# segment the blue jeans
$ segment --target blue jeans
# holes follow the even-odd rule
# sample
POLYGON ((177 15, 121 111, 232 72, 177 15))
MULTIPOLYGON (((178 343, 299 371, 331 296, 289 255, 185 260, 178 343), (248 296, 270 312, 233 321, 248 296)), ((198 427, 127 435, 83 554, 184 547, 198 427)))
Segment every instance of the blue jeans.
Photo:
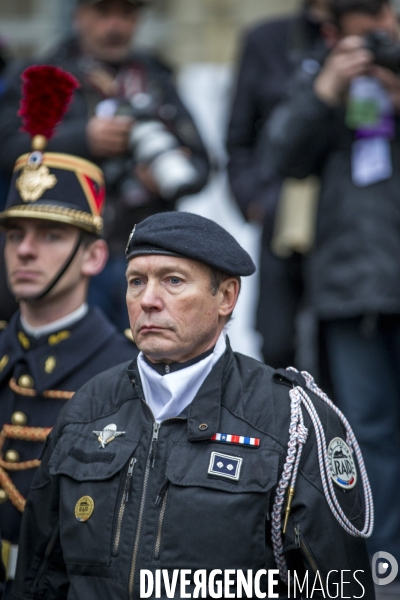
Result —
POLYGON ((323 326, 328 355, 331 376, 337 404, 347 417, 354 430, 362 451, 373 493, 375 509, 375 525, 373 534, 368 544, 371 554, 380 551, 391 552, 400 564, 400 316, 378 316, 376 322, 369 331, 363 331, 366 321, 361 318, 347 319, 325 322, 323 326))
POLYGON ((89 289, 88 300, 90 305, 98 306, 115 325, 120 331, 124 331, 129 325, 126 303, 126 279, 125 275, 127 265, 125 257, 110 257, 103 271, 98 275, 92 278, 90 284, 89 289))

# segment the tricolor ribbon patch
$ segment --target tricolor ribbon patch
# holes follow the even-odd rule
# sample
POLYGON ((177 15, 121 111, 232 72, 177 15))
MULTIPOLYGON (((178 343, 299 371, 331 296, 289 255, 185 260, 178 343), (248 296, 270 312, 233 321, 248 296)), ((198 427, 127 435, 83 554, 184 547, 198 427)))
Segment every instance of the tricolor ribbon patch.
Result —
POLYGON ((210 440, 225 443, 236 444, 250 446, 254 446, 258 447, 260 444, 260 438, 256 438, 252 437, 242 436, 231 434, 219 433, 215 433, 210 440))

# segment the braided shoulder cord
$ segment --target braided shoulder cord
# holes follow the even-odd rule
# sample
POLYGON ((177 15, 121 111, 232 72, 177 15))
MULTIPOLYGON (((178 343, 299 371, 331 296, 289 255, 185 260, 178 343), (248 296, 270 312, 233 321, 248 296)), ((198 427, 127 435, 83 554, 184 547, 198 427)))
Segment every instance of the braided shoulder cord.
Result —
MULTIPOLYGON (((290 501, 294 491, 302 450, 307 438, 308 430, 305 428, 301 408, 302 403, 309 414, 316 433, 319 466, 324 493, 328 504, 333 514, 341 526, 352 536, 366 538, 370 537, 373 529, 374 518, 372 494, 360 448, 350 425, 344 415, 318 387, 310 374, 304 371, 300 373, 305 378, 307 388, 314 393, 336 413, 346 428, 346 441, 350 448, 355 454, 359 466, 365 499, 365 522, 362 530, 358 530, 347 518, 338 501, 330 473, 330 467, 327 452, 325 432, 316 410, 310 398, 304 389, 299 386, 294 387, 289 393, 291 401, 291 417, 289 431, 288 451, 281 478, 278 485, 272 512, 272 543, 275 560, 278 567, 282 581, 287 582, 287 566, 283 550, 282 527, 282 509, 286 490, 290 482, 289 498, 287 514, 290 510, 290 501)), ((287 520, 285 519, 283 533, 285 532, 287 520)), ((292 367, 287 370, 299 372, 292 367)))

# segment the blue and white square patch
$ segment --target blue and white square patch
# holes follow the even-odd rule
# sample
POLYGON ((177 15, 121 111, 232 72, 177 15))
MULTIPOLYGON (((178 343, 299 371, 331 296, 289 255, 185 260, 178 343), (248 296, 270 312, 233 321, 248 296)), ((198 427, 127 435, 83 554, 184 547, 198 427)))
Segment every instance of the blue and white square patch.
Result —
POLYGON ((219 476, 238 481, 240 476, 240 472, 243 460, 242 458, 227 455, 217 452, 212 452, 211 454, 209 466, 208 470, 208 474, 213 475, 219 476))

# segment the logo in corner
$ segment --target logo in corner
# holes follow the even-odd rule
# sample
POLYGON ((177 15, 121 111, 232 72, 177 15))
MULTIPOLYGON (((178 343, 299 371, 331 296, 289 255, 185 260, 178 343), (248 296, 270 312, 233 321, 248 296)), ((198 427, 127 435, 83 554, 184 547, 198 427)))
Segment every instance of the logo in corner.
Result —
POLYGON ((374 583, 381 586, 389 584, 393 582, 397 576, 398 572, 398 563, 394 556, 387 552, 379 551, 374 554, 372 558, 372 575, 374 583), (382 575, 386 575, 383 578, 382 575))

